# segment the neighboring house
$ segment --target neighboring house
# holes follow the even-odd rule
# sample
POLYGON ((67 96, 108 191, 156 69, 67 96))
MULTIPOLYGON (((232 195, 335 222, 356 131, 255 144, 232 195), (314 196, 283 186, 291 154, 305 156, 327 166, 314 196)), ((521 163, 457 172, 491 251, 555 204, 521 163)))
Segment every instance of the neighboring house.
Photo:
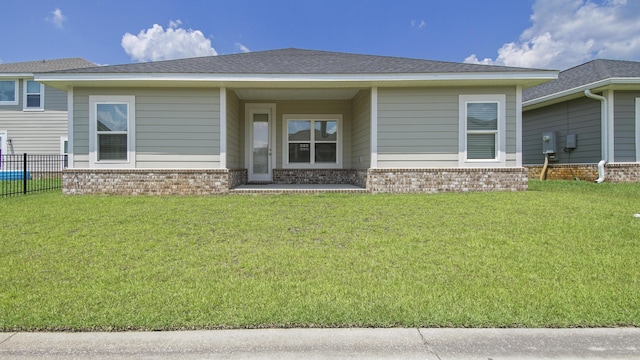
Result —
POLYGON ((70 168, 64 173, 63 192, 69 193, 163 194, 168 193, 191 194, 223 193, 241 184, 251 183, 322 184, 327 183, 356 185, 374 192, 416 192, 522 190, 527 188, 527 175, 521 159, 521 99, 523 89, 557 78, 557 71, 540 70, 294 49, 284 49, 228 55, 79 69, 36 75, 36 80, 70 93, 70 168))
POLYGON ((63 91, 42 84, 34 80, 34 74, 39 72, 56 71, 84 67, 97 66, 83 59, 75 58, 0 64, 0 149, 3 154, 20 153, 41 154, 59 154, 64 151, 64 142, 67 136, 67 94, 63 91))
POLYGON ((556 153, 552 155, 547 178, 556 179, 578 179, 621 182, 626 181, 640 181, 640 62, 599 59, 560 72, 558 79, 526 90, 523 95, 523 164, 530 168, 529 177, 538 177, 544 161, 543 146, 556 147, 556 153), (543 142, 543 135, 554 137, 556 141, 543 142))

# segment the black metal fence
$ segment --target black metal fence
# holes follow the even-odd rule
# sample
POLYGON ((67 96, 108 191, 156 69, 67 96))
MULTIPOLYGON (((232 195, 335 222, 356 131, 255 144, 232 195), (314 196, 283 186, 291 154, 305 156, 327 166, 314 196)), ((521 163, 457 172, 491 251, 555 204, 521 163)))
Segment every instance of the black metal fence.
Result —
POLYGON ((61 189, 62 185, 62 171, 67 165, 67 155, 30 155, 25 153, 18 155, 8 155, 0 154, 0 196, 7 196, 61 189))

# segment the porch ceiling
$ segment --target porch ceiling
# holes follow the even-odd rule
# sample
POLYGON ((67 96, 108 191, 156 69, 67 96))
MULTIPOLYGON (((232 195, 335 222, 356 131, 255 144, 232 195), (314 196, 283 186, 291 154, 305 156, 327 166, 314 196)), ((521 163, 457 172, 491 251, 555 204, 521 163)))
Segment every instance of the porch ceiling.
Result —
POLYGON ((360 89, 358 88, 338 88, 293 89, 244 89, 232 89, 241 100, 321 100, 347 100, 353 98, 360 89))

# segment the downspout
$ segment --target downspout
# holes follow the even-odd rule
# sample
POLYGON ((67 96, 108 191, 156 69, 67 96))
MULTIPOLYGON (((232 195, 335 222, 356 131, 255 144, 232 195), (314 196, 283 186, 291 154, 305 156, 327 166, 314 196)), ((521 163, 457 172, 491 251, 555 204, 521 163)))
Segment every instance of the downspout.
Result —
POLYGON ((601 183, 605 181, 605 166, 608 160, 608 148, 607 144, 608 134, 607 126, 608 122, 607 99, 603 96, 598 95, 594 94, 588 89, 583 92, 587 97, 601 101, 601 119, 602 127, 601 125, 602 137, 602 155, 603 159, 598 163, 598 179, 595 180, 596 183, 601 183))

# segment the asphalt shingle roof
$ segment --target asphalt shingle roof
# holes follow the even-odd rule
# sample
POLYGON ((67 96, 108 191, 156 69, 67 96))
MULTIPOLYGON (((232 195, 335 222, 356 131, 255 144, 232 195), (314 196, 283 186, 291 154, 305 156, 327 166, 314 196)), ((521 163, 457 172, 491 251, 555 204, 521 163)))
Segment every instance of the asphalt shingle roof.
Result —
POLYGON ((35 73, 57 71, 71 69, 93 67, 97 66, 97 65, 81 58, 66 58, 62 59, 43 60, 23 62, 0 64, 0 73, 35 73))
POLYGON ((471 72, 516 72, 530 69, 447 62, 395 57, 356 54, 288 48, 284 49, 225 55, 140 63, 97 67, 64 71, 66 73, 196 73, 219 74, 372 74, 405 73, 448 73, 471 72))
POLYGON ((550 95, 603 80, 611 78, 640 77, 640 62, 632 61, 597 59, 566 70, 559 73, 558 79, 527 89, 523 90, 523 101, 527 101, 550 95))

